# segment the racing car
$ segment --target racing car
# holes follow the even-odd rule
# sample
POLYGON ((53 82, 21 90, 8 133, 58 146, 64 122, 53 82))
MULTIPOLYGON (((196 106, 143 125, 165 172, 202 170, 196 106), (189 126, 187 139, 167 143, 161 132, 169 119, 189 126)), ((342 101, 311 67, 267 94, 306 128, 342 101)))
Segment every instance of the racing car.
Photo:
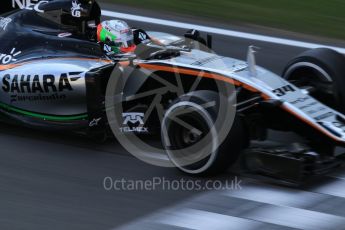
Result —
POLYGON ((100 23, 101 11, 96 1, 46 0, 22 9, 11 9, 0 16, 0 107, 1 121, 41 129, 80 133, 95 139, 103 139, 114 135, 119 138, 129 135, 136 135, 143 139, 148 136, 157 137, 168 158, 179 170, 192 175, 211 175, 220 173, 236 162, 240 156, 245 155, 246 165, 250 170, 268 175, 289 178, 293 175, 303 176, 322 173, 339 166, 343 154, 334 152, 337 146, 345 146, 345 67, 344 56, 332 50, 321 48, 308 51, 298 56, 288 64, 281 76, 256 65, 253 46, 248 48, 248 60, 244 61, 218 55, 211 51, 212 37, 203 38, 197 30, 190 30, 183 36, 179 36, 133 28, 134 40, 138 48, 133 54, 109 56, 95 39, 96 25, 100 23), (265 141, 269 129, 298 133, 303 138, 302 144, 277 148, 252 147, 252 141, 265 141), (193 154, 200 150, 192 147, 205 140, 203 147, 209 148, 209 155, 193 154), (79 5, 79 12, 71 12, 73 4, 79 5), (153 101, 161 106, 152 108, 153 101), (110 119, 112 113, 116 117, 114 121, 110 119), (221 114, 220 123, 216 124, 221 114))

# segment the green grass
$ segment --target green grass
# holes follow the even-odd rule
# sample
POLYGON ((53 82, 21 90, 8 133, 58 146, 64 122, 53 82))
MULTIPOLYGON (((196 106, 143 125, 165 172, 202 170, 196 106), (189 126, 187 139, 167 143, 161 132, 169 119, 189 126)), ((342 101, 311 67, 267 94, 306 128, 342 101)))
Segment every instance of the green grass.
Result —
POLYGON ((308 34, 317 35, 341 39, 345 39, 345 0, 212 0, 120 0, 104 0, 110 2, 135 6, 139 8, 146 8, 174 12, 182 14, 198 16, 206 19, 216 20, 227 23, 246 23, 264 26, 308 34))

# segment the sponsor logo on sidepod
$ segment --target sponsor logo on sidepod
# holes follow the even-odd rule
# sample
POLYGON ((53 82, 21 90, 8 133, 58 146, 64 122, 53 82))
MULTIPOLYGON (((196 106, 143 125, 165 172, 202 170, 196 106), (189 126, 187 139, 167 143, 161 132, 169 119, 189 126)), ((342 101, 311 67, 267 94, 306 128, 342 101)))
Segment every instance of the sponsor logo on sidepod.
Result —
POLYGON ((48 1, 32 0, 12 0, 12 7, 15 8, 17 7, 21 9, 33 10, 40 13, 44 13, 44 11, 40 9, 41 4, 46 3, 48 3, 48 1))
POLYGON ((148 133, 148 128, 146 127, 142 127, 144 124, 144 120, 145 114, 143 113, 138 113, 132 112, 134 113, 123 113, 122 115, 124 122, 123 120, 123 125, 126 127, 121 127, 120 130, 121 132, 126 133, 133 133, 131 132, 138 133, 148 133), (140 125, 137 127, 131 127, 128 125, 135 125, 138 124, 140 125))
POLYGON ((71 2, 73 3, 72 4, 71 13, 73 17, 77 17, 77 18, 81 17, 81 11, 84 9, 82 8, 80 3, 77 3, 79 2, 75 0, 71 2))
POLYGON ((0 64, 1 64, 5 65, 10 63, 14 61, 17 61, 16 56, 20 55, 21 53, 21 51, 17 51, 16 53, 16 48, 13 48, 10 53, 11 54, 4 54, 0 53, 0 64))
POLYGON ((9 93, 11 98, 11 102, 22 101, 39 101, 60 100, 64 100, 68 98, 64 92, 73 91, 71 82, 76 81, 81 78, 80 77, 81 72, 74 73, 63 73, 59 75, 47 74, 42 75, 36 74, 32 75, 22 74, 14 74, 16 75, 5 74, 2 79, 2 89, 5 93, 9 93))

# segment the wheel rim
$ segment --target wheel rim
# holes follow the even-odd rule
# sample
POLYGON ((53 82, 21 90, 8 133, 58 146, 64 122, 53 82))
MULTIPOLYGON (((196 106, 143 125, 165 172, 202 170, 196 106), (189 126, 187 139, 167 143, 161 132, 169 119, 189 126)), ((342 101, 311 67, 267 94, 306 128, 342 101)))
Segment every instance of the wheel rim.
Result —
POLYGON ((335 107, 336 103, 336 95, 334 87, 334 83, 331 77, 325 70, 318 66, 312 63, 306 62, 300 62, 302 63, 297 63, 291 66, 287 71, 285 75, 289 77, 286 79, 298 87, 302 89, 307 87, 311 87, 316 90, 310 92, 310 96, 311 96, 323 103, 335 107), (298 75, 292 75, 295 71, 301 68, 308 68, 308 74, 298 75))
POLYGON ((216 133, 213 126, 213 121, 207 111, 200 106, 191 102, 183 102, 175 105, 167 112, 162 125, 162 139, 168 155, 171 161, 182 171, 192 174, 202 173, 210 167, 214 161, 217 152, 215 148, 217 145, 217 140, 216 133), (177 116, 178 120, 189 124, 189 127, 185 127, 175 120, 177 116), (192 109, 193 112, 180 114, 181 111, 185 111, 187 109, 192 109), (212 150, 210 154, 205 154, 205 151, 212 150), (209 146, 205 146, 205 142, 209 144, 209 146), (191 129, 192 126, 195 129, 191 129))

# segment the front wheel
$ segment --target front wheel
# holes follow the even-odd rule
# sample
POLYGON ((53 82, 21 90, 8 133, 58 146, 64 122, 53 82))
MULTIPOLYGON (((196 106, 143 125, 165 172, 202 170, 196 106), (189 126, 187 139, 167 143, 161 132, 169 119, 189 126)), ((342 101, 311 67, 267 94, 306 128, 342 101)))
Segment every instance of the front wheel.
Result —
POLYGON ((321 102, 331 107, 340 111, 345 112, 345 58, 342 54, 330 49, 320 48, 307 51, 301 54, 289 62, 283 73, 283 77, 300 88, 310 89, 310 95, 312 96, 321 102))
POLYGON ((222 122, 223 125, 231 124, 226 134, 225 138, 221 138, 222 134, 216 123, 219 111, 218 94, 208 91, 198 91, 182 96, 173 102, 165 114, 162 124, 162 142, 170 159, 175 166, 182 171, 188 174, 201 176, 218 174, 224 171, 230 166, 235 163, 248 140, 244 127, 241 120, 238 116, 233 116, 234 120, 229 123, 222 122))

